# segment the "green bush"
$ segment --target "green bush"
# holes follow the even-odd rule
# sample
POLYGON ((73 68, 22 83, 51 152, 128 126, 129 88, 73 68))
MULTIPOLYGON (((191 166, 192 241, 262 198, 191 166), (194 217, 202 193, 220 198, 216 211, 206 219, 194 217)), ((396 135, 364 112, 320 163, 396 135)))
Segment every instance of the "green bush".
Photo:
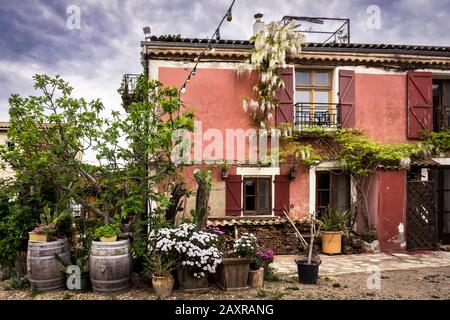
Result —
POLYGON ((98 227, 95 231, 94 239, 98 239, 101 237, 110 237, 117 236, 121 234, 121 231, 118 225, 116 224, 109 224, 98 227))
POLYGON ((26 289, 31 285, 26 277, 11 277, 7 282, 5 287, 4 288, 5 291, 22 290, 26 289))
POLYGON ((266 281, 271 282, 279 282, 281 281, 281 277, 274 269, 269 267, 265 272, 264 277, 266 281))
MULTIPOLYGON (((18 176, 15 182, 0 180, 0 264, 10 267, 13 263, 16 251, 26 251, 28 234, 32 229, 36 227, 40 220, 40 216, 45 206, 49 206, 54 207, 56 202, 54 189, 48 181, 35 179, 33 186, 33 192, 30 192, 31 188, 29 183, 25 178, 22 182, 22 177, 18 176)), ((61 234, 67 230, 61 230, 61 234)))
POLYGON ((343 231, 351 217, 350 210, 342 210, 334 208, 329 206, 326 213, 321 219, 319 224, 320 230, 325 231, 343 231))

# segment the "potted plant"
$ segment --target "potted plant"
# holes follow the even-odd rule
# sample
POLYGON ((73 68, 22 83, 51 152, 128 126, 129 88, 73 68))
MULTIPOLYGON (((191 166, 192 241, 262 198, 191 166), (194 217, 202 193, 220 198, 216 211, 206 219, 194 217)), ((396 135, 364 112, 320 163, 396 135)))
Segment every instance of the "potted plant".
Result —
POLYGON ((229 174, 229 172, 230 164, 226 162, 224 162, 223 164, 222 162, 221 169, 222 179, 224 180, 228 178, 229 174))
POLYGON ((107 224, 96 228, 94 238, 97 239, 101 242, 113 242, 117 241, 117 236, 121 234, 121 230, 117 224, 107 224))
POLYGON ((250 265, 255 259, 256 253, 258 249, 257 239, 253 234, 245 233, 234 242, 233 249, 231 252, 227 253, 228 258, 224 258, 219 266, 217 274, 218 286, 223 290, 247 288, 250 265))
POLYGON ((154 231, 151 238, 149 255, 145 257, 145 267, 151 272, 152 278, 152 285, 155 292, 158 296, 165 297, 172 295, 174 284, 174 278, 172 274, 175 270, 181 266, 182 262, 182 258, 178 250, 182 249, 183 246, 181 242, 177 241, 177 235, 182 231, 178 228, 161 228, 161 229, 154 231))
POLYGON ((62 259, 57 255, 56 258, 60 264, 59 270, 66 274, 66 285, 68 290, 78 292, 85 292, 89 289, 90 285, 89 260, 89 254, 81 256, 78 252, 78 256, 79 257, 75 256, 75 262, 62 259))
POLYGON ((326 254, 340 254, 342 250, 342 234, 345 227, 350 218, 350 210, 342 210, 334 208, 329 206, 324 216, 320 219, 319 226, 321 232, 322 244, 322 252, 326 254))
POLYGON ((264 284, 264 280, 265 276, 269 269, 269 265, 273 262, 274 254, 273 249, 266 249, 260 248, 256 254, 255 260, 250 264, 249 279, 248 284, 253 288, 261 288, 264 284))
POLYGON ((56 209, 52 215, 50 207, 47 206, 43 208, 43 212, 40 216, 40 222, 29 234, 29 241, 34 242, 46 242, 50 241, 55 240, 55 236, 57 231, 58 224, 66 218, 67 218, 68 213, 65 211, 58 212, 56 209))
POLYGON ((29 231, 29 241, 32 242, 48 242, 54 234, 56 230, 56 225, 54 224, 47 225, 43 224, 39 224, 38 226, 34 228, 30 233, 29 231))
POLYGON ((61 289, 65 287, 65 273, 59 269, 58 260, 66 261, 70 261, 70 253, 66 236, 71 234, 64 232, 64 226, 72 225, 72 218, 71 213, 65 210, 59 212, 56 208, 52 215, 50 207, 45 207, 43 212, 40 217, 41 223, 38 227, 34 229, 31 235, 32 239, 36 234, 45 236, 40 240, 47 240, 42 242, 30 240, 28 244, 27 253, 27 268, 28 278, 31 284, 40 292, 51 291, 61 289))
POLYGON ((152 254, 147 258, 146 263, 147 268, 151 271, 152 275, 151 279, 153 288, 155 292, 158 296, 164 297, 168 297, 172 295, 174 284, 174 278, 172 272, 178 268, 180 262, 178 258, 165 254, 152 254))
POLYGON ((179 244, 176 248, 182 260, 181 265, 177 270, 178 280, 181 289, 186 290, 194 290, 208 288, 208 275, 215 274, 217 266, 222 262, 221 258, 222 254, 219 249, 220 245, 219 234, 210 230, 204 231, 197 231, 194 224, 182 224, 178 229, 181 231, 177 233, 177 240, 179 244))
POLYGON ((316 225, 317 221, 314 213, 308 215, 307 221, 310 225, 310 243, 306 242, 303 236, 297 228, 295 224, 290 217, 288 213, 289 212, 286 208, 283 212, 287 219, 292 225, 308 256, 293 260, 297 263, 299 282, 303 284, 317 284, 319 269, 321 262, 319 256, 313 257, 313 253, 314 241, 316 233, 316 225))

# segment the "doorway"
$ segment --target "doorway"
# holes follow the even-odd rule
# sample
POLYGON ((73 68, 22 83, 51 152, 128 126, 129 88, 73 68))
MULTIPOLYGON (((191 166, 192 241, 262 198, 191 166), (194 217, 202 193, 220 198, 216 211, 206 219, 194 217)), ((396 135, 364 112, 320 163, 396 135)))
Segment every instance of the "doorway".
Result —
POLYGON ((443 244, 450 244, 450 166, 443 166, 433 171, 433 179, 437 180, 436 189, 437 197, 438 231, 438 240, 443 244))
POLYGON ((433 82, 433 117, 434 121, 433 126, 433 131, 438 132, 450 128, 450 80, 439 79, 435 79, 433 82))

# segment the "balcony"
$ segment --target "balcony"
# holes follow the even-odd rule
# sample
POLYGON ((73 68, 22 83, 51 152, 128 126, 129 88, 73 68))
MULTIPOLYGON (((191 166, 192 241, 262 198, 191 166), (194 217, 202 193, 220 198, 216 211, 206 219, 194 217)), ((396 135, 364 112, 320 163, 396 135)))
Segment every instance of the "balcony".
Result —
POLYGON ((450 106, 439 106, 434 108, 434 123, 435 121, 434 127, 434 131, 438 132, 443 130, 450 129, 450 106))
POLYGON ((339 115, 340 105, 331 103, 296 103, 295 106, 295 112, 294 116, 295 122, 295 128, 300 131, 309 127, 313 127, 336 128, 339 126, 339 115))
POLYGON ((121 95, 124 108, 125 108, 126 110, 133 100, 133 93, 140 75, 136 74, 125 74, 122 81, 122 85, 119 91, 121 95))

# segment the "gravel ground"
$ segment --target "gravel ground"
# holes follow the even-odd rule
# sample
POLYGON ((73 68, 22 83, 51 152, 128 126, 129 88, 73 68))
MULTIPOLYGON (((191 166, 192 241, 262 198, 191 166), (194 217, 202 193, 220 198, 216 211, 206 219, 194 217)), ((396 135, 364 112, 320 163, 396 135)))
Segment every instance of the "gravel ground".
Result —
MULTIPOLYGON (((431 299, 450 300, 450 268, 439 268, 400 271, 390 271, 381 273, 381 289, 367 289, 368 274, 349 274, 330 277, 321 277, 317 286, 301 285, 296 277, 284 277, 278 282, 266 282, 264 289, 251 289, 234 292, 224 292, 213 286, 202 292, 188 293, 175 290, 173 296, 167 299, 178 300, 205 300, 212 299, 235 300, 268 299, 272 300, 283 299, 294 300, 301 299, 316 300, 367 299, 371 300, 376 299, 404 300, 408 299, 433 300, 431 299)), ((62 291, 36 295, 30 290, 4 291, 6 282, 0 282, 0 300, 26 300, 30 299, 41 300, 62 300, 66 299, 77 300, 153 300, 158 298, 147 285, 134 286, 130 292, 116 296, 103 296, 90 293, 75 293, 67 291, 62 291)))

